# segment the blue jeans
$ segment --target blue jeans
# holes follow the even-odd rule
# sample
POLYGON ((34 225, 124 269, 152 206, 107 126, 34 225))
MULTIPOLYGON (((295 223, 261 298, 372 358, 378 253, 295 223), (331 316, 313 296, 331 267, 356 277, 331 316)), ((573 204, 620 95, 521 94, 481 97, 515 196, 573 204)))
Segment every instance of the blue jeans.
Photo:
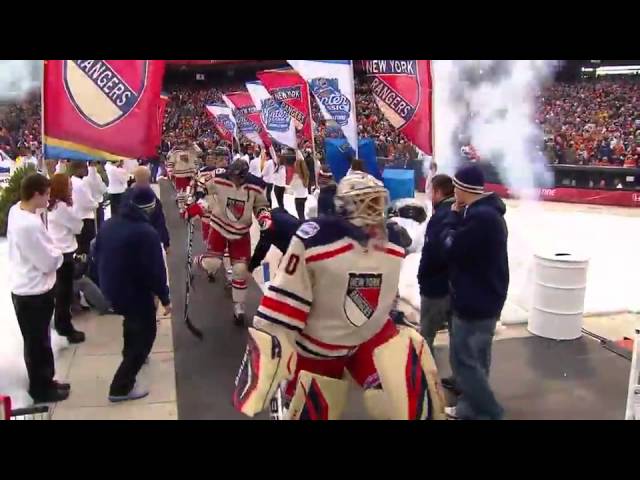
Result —
POLYGON ((150 165, 150 171, 151 175, 150 180, 151 183, 156 183, 157 181, 157 176, 159 169, 160 165, 159 162, 151 162, 150 165))
POLYGON ((450 334, 450 362, 457 385, 461 393, 458 399, 456 411, 459 418, 464 419, 477 419, 498 420, 503 418, 504 411, 491 389, 489 382, 489 375, 491 360, 491 350, 497 319, 477 320, 463 320, 454 313, 450 334))

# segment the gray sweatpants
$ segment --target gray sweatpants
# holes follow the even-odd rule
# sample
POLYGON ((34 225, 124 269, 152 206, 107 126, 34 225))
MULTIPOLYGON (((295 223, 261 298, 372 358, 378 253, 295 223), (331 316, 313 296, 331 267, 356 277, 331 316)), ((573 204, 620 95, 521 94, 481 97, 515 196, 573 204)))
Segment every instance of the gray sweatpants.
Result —
POLYGON ((450 325, 452 315, 449 295, 441 298, 428 298, 421 295, 421 333, 427 342, 433 354, 433 344, 437 333, 442 327, 450 325))

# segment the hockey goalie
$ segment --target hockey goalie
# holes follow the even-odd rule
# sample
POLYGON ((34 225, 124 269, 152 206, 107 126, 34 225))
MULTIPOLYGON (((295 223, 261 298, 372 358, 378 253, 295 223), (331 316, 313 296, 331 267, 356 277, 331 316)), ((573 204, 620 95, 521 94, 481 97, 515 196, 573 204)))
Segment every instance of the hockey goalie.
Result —
POLYGON ((444 403, 437 370, 428 346, 415 328, 395 324, 391 317, 404 253, 393 230, 386 229, 385 218, 388 195, 382 183, 366 173, 354 172, 340 180, 335 197, 336 215, 323 216, 303 224, 292 239, 272 282, 265 293, 249 329, 248 346, 236 380, 233 402, 236 409, 249 416, 276 405, 276 419, 339 419, 345 405, 350 377, 362 388, 366 407, 372 417, 378 419, 444 419, 444 403))
POLYGON ((209 226, 207 252, 195 258, 194 263, 204 269, 210 277, 214 276, 222 264, 226 249, 228 250, 232 271, 232 296, 235 325, 242 325, 246 323, 245 312, 245 302, 247 290, 247 281, 249 274, 247 266, 251 256, 250 228, 254 214, 262 231, 271 226, 271 217, 264 191, 265 186, 261 179, 248 173, 248 164, 240 159, 235 161, 226 169, 216 169, 199 188, 196 198, 200 197, 198 201, 188 206, 186 210, 186 217, 207 217, 209 226))
POLYGON ((188 190, 191 183, 197 172, 197 163, 198 153, 193 146, 190 146, 187 139, 181 141, 177 148, 173 150, 168 154, 167 163, 167 168, 170 173, 170 178, 174 179, 177 194, 176 200, 180 213, 184 212, 185 205, 189 194, 188 190))

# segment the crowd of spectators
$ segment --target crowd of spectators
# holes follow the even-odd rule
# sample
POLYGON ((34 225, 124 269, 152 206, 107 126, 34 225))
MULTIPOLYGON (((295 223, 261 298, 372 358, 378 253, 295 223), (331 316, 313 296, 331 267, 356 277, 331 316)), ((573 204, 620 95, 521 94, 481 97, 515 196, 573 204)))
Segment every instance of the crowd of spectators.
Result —
MULTIPOLYGON (((614 79, 585 80, 573 83, 554 83, 544 88, 537 98, 536 120, 542 127, 544 134, 544 152, 550 164, 597 165, 638 167, 640 162, 640 81, 635 77, 619 77, 614 79)), ((210 103, 222 102, 222 93, 244 90, 244 83, 230 78, 223 85, 212 86, 202 83, 188 85, 165 85, 171 97, 166 109, 164 127, 164 141, 169 145, 179 138, 186 137, 212 148, 220 143, 220 139, 204 106, 210 103)), ((381 112, 371 93, 368 78, 356 78, 355 84, 358 131, 360 138, 373 138, 378 156, 389 159, 390 163, 402 165, 417 158, 420 153, 407 140, 402 133, 394 129, 381 112)), ((12 158, 40 150, 41 140, 40 97, 35 93, 22 101, 0 107, 0 148, 12 158)), ((323 138, 342 134, 340 130, 327 125, 314 98, 312 97, 312 114, 317 151, 322 151, 323 138)), ((244 141, 242 147, 248 147, 250 142, 244 141)))
POLYGON ((542 126, 545 136, 545 153, 550 163, 557 164, 592 165, 637 167, 640 159, 640 81, 634 76, 614 79, 586 80, 575 83, 554 83, 545 88, 538 98, 536 120, 542 126))

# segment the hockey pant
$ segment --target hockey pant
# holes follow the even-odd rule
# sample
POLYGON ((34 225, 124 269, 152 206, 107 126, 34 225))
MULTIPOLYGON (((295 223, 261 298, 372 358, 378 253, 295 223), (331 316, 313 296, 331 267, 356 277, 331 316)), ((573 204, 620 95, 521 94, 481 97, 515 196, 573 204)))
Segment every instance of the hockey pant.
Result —
POLYGON ((208 251, 201 257, 199 262, 201 267, 210 275, 215 275, 222 264, 227 248, 230 259, 232 271, 232 298, 234 303, 244 303, 246 299, 247 289, 247 281, 249 274, 247 267, 248 261, 251 255, 251 245, 249 233, 238 239, 230 240, 225 237, 214 228, 210 228, 208 236, 208 251))

